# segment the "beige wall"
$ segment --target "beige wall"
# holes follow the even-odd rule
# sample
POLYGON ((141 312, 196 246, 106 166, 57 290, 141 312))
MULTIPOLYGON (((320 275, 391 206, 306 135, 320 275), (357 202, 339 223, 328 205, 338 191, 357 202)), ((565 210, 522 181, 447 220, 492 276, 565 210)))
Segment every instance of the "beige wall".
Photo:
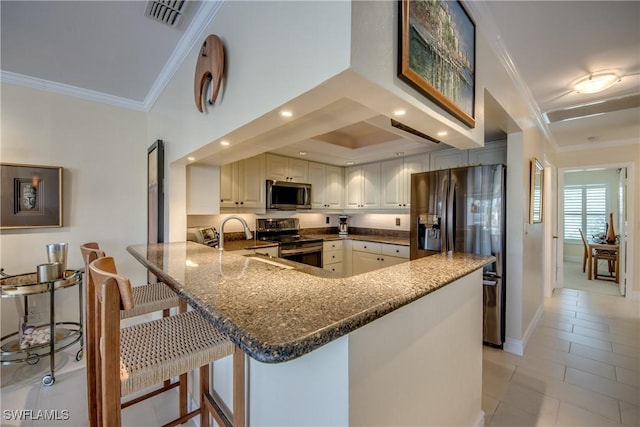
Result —
POLYGON ((557 156, 557 167, 566 169, 590 167, 614 167, 627 166, 629 175, 629 180, 633 187, 633 191, 629 190, 627 194, 628 241, 627 262, 629 266, 628 270, 627 291, 632 293, 632 297, 638 299, 640 291, 640 256, 638 252, 640 248, 640 199, 638 195, 640 191, 640 138, 633 141, 629 141, 625 144, 618 145, 604 142, 602 148, 576 150, 559 152, 557 156))
MULTIPOLYGON (((88 241, 98 241, 107 253, 116 257, 120 270, 138 280, 145 280, 144 269, 124 250, 128 244, 146 242, 146 147, 151 144, 146 135, 146 120, 144 114, 83 100, 3 83, 1 103, 1 133, 0 156, 3 162, 59 166, 63 167, 63 195, 64 223, 62 228, 7 230, 0 232, 0 252, 1 266, 9 273, 17 274, 35 271, 36 265, 47 262, 45 247, 46 243, 69 242, 68 268, 82 267, 79 245, 88 241)), ((57 301, 66 320, 76 320, 78 311, 77 288, 62 291, 57 301)), ((2 299, 2 335, 9 333, 17 329, 17 317, 14 299, 2 299)), ((45 311, 48 306, 46 299, 38 298, 38 311, 45 311)))

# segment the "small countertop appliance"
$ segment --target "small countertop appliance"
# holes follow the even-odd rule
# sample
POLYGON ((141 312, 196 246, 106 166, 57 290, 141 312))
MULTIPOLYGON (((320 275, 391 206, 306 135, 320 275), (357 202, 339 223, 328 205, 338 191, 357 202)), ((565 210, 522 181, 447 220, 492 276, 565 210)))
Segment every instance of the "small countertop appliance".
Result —
POLYGON ((339 229, 339 235, 343 236, 348 234, 348 224, 347 222, 349 217, 345 215, 341 215, 337 218, 339 218, 338 231, 339 229))

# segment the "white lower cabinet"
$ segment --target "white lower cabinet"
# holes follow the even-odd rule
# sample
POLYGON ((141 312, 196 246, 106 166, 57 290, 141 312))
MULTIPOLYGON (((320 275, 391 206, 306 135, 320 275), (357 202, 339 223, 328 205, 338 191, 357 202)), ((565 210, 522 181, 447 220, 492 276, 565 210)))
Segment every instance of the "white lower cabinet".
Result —
POLYGON ((409 246, 386 244, 374 242, 360 241, 352 241, 352 275, 356 275, 395 265, 409 260, 409 246))
POLYGON ((344 251, 343 246, 343 241, 341 240, 323 241, 323 268, 330 271, 334 272, 340 275, 343 275, 343 265, 344 267, 343 258, 344 251))

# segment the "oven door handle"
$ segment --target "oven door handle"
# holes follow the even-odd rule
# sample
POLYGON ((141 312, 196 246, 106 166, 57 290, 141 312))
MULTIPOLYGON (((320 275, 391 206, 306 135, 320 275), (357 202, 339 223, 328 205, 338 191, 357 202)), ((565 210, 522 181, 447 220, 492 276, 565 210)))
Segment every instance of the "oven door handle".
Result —
POLYGON ((285 249, 281 249, 280 252, 281 257, 293 255, 307 254, 310 253, 320 252, 322 251, 322 247, 308 247, 310 248, 305 248, 285 249))

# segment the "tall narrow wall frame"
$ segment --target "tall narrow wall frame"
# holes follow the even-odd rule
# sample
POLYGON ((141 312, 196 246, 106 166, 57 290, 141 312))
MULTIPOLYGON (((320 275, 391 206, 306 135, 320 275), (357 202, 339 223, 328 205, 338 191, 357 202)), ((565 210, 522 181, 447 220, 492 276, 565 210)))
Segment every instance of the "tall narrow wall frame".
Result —
MULTIPOLYGON (((164 242, 164 144, 162 140, 157 140, 148 148, 147 181, 147 244, 164 242)), ((157 280, 155 276, 149 272, 147 280, 151 283, 157 280)))

